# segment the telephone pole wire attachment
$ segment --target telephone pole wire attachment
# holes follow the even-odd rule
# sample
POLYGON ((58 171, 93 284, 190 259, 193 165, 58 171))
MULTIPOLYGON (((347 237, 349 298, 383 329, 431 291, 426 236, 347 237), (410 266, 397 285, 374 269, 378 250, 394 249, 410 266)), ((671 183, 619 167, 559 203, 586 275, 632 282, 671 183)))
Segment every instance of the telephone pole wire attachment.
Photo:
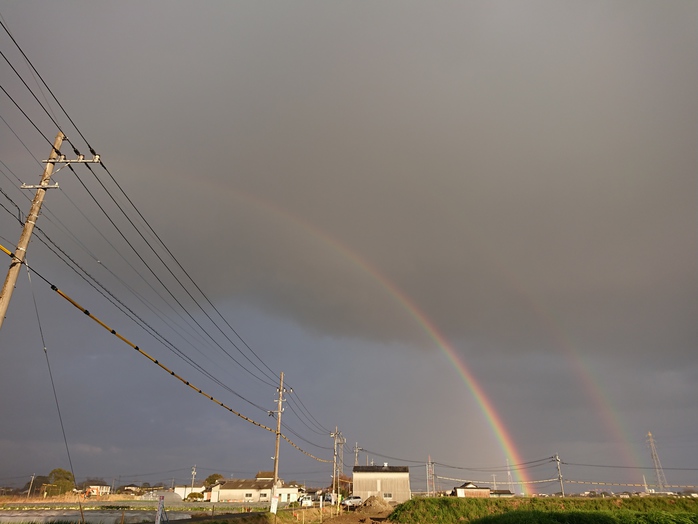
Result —
POLYGON ((55 187, 49 185, 55 165, 64 155, 60 155, 60 148, 65 137, 63 133, 59 131, 54 141, 52 150, 43 172, 39 186, 30 186, 37 191, 31 205, 30 211, 25 222, 5 280, 0 295, 0 328, 2 327, 17 280, 21 266, 25 259, 28 245, 39 215, 47 189, 55 187))

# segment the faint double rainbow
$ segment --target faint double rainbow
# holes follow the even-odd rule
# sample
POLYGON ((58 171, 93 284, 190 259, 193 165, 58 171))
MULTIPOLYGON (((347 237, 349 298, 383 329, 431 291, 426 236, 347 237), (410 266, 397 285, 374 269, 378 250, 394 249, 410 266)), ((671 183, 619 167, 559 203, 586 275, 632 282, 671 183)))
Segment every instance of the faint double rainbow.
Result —
POLYGON ((258 207, 271 212, 289 221, 329 246, 378 283, 415 321, 443 352, 462 378, 475 399, 478 406, 491 428, 498 443, 510 464, 525 495, 530 494, 530 481, 525 470, 515 467, 523 462, 511 435, 493 404, 462 358, 429 318, 414 302, 414 301, 386 277, 355 252, 313 224, 282 208, 248 193, 237 189, 229 189, 233 194, 258 207))

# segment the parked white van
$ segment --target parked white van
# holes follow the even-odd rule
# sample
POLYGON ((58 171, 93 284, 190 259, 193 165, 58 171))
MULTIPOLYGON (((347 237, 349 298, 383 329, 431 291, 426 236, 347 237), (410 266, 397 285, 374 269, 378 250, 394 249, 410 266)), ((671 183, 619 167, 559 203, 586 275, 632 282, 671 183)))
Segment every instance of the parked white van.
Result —
POLYGON ((312 507, 313 505, 312 497, 309 495, 303 495, 305 496, 301 496, 298 500, 299 505, 302 507, 312 507))

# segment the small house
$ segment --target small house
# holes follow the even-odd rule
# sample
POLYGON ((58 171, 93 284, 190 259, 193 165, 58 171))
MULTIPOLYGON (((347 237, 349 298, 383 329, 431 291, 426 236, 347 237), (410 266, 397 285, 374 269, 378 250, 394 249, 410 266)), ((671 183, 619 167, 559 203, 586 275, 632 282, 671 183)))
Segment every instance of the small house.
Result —
POLYGON ((457 497, 462 498, 490 498, 491 493, 489 492, 491 491, 489 487, 477 487, 474 483, 470 482, 466 482, 460 486, 455 487, 452 493, 457 497))
POLYGON ((192 484, 179 485, 174 487, 174 493, 180 496, 182 500, 186 500, 188 496, 192 493, 204 493, 205 487, 204 481, 196 481, 192 484))
POLYGON ((95 483, 88 485, 85 489, 85 497, 96 496, 105 496, 110 494, 111 488, 109 485, 100 483, 95 483))
MULTIPOLYGON (((273 472, 267 472, 259 471, 254 479, 230 479, 220 480, 205 493, 205 500, 212 502, 228 502, 257 503, 271 503, 273 480, 273 472)), ((276 486, 276 493, 279 497, 279 503, 293 502, 297 500, 300 487, 298 483, 284 484, 283 480, 279 479, 276 486)))
POLYGON ((490 497, 493 498, 512 498, 514 497, 514 493, 509 490, 496 490, 492 489, 494 490, 490 490, 490 497))

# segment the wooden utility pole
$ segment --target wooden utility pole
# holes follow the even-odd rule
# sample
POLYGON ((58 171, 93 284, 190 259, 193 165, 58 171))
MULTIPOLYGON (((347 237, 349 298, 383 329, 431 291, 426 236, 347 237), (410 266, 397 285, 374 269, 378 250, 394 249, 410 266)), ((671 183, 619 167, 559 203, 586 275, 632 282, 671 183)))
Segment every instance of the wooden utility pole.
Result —
POLYGON ((566 496, 565 495, 564 488, 563 479, 561 471, 561 462, 558 454, 556 454, 554 458, 557 465, 558 477, 558 478, 560 485, 560 492, 562 497, 566 496))
POLYGON ((60 130, 55 139, 52 150, 43 173, 41 180, 40 185, 35 187, 37 190, 31 206, 30 212, 25 221, 23 229, 9 268, 0 296, 0 328, 2 327, 9 305, 10 300, 17 281, 21 266, 25 258, 28 245, 35 225, 39 215, 46 191, 49 187, 50 178, 53 172, 56 161, 59 156, 60 148, 65 136, 60 130))
POLYGON ((340 478, 342 472, 343 474, 343 447, 346 442, 341 433, 336 425, 335 431, 329 435, 334 439, 334 443, 333 468, 333 492, 339 502, 340 478), (338 443, 339 445, 339 461, 338 458, 338 443))
POLYGON ((275 440, 274 469, 272 492, 272 500, 276 493, 278 478, 279 453, 281 430, 281 416, 283 409, 283 395, 284 389, 283 385, 284 379, 284 373, 280 372, 280 380, 278 400, 277 415, 276 442, 275 440))
POLYGON ((329 435, 334 439, 333 466, 332 483, 332 493, 336 493, 337 478, 336 477, 338 465, 337 458, 337 442, 340 434, 339 433, 337 425, 334 432, 329 435))
POLYGON ((36 475, 37 474, 33 474, 30 481, 29 488, 27 494, 27 501, 28 501, 31 495, 33 485, 36 475))

